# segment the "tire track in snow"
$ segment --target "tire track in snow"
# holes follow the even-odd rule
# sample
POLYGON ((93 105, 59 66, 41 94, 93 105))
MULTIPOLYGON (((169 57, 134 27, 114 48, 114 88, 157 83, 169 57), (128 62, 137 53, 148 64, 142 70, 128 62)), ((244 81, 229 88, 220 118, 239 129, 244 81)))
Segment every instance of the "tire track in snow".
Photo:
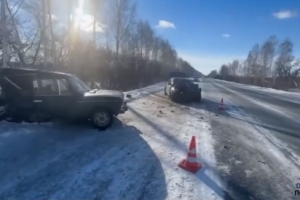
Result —
MULTIPOLYGON (((225 112, 236 119, 244 121, 250 125, 246 128, 251 131, 253 135, 247 136, 249 141, 249 145, 257 151, 252 154, 257 156, 257 152, 264 152, 263 154, 259 154, 260 160, 265 164, 260 166, 262 169, 270 174, 274 174, 274 176, 271 176, 268 181, 273 183, 281 183, 277 185, 274 184, 272 188, 274 189, 276 188, 277 193, 272 195, 280 195, 280 198, 284 199, 288 197, 288 199, 293 198, 293 195, 295 178, 300 171, 295 166, 289 159, 285 157, 284 153, 281 151, 283 150, 281 145, 279 146, 277 145, 281 143, 275 139, 270 133, 269 131, 261 127, 260 126, 261 122, 253 117, 244 112, 243 109, 235 105, 231 100, 226 100, 228 109, 225 112)), ((247 169, 243 171, 245 171, 245 175, 247 175, 247 169)), ((251 176, 254 171, 251 171, 251 176)), ((267 192, 265 195, 268 196, 267 192)))
MULTIPOLYGON (((166 175, 166 180, 168 187, 168 191, 177 191, 174 193, 169 193, 168 199, 193 199, 198 200, 199 198, 212 199, 222 199, 225 194, 222 187, 221 182, 215 172, 211 170, 215 163, 213 149, 213 141, 208 130, 210 128, 208 123, 201 120, 202 113, 199 110, 191 108, 187 106, 177 105, 171 102, 162 95, 151 95, 152 98, 136 101, 134 107, 134 113, 139 112, 138 115, 133 113, 141 119, 141 113, 143 113, 143 118, 145 118, 158 127, 163 127, 162 131, 167 132, 168 135, 157 132, 157 128, 154 128, 146 122, 139 124, 143 127, 144 131, 143 137, 147 140, 160 159, 166 175), (198 147, 202 162, 205 163, 206 169, 202 173, 198 173, 197 176, 194 175, 181 169, 177 166, 180 161, 187 156, 187 149, 192 135, 196 135, 198 147), (182 146, 173 141, 169 140, 169 134, 176 138, 186 147, 183 151, 182 146), (161 113, 157 111, 162 109, 163 117, 158 117, 153 114, 161 113), (153 101, 155 103, 151 109, 150 105, 153 105, 153 101), (205 184, 210 183, 209 186, 205 184)), ((126 122, 131 125, 137 126, 139 125, 134 123, 138 120, 131 120, 126 122)))

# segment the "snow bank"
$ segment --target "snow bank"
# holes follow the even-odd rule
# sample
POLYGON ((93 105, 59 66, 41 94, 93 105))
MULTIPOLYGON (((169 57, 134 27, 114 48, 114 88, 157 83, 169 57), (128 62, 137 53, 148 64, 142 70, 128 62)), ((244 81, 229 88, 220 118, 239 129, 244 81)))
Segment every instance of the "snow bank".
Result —
POLYGON ((214 79, 215 82, 225 82, 229 84, 231 84, 237 86, 241 88, 245 88, 250 89, 264 91, 273 93, 278 94, 284 94, 293 96, 298 97, 300 97, 300 89, 291 89, 288 91, 279 90, 271 88, 262 87, 250 85, 244 84, 233 82, 226 81, 224 80, 220 80, 214 79))
POLYGON ((143 88, 138 89, 125 92, 124 93, 126 98, 124 99, 128 100, 131 99, 131 100, 140 98, 145 97, 153 93, 158 92, 163 90, 165 85, 166 85, 166 82, 161 82, 163 83, 160 83, 143 88), (131 95, 131 97, 126 97, 127 95, 131 95))

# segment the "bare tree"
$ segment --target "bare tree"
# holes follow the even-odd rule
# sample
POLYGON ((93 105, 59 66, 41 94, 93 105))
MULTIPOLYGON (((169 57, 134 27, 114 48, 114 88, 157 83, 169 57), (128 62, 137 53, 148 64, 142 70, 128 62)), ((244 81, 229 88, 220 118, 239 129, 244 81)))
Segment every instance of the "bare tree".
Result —
POLYGON ((245 83, 263 86, 271 86, 277 88, 282 88, 286 89, 290 87, 294 87, 297 85, 297 81, 299 81, 300 69, 300 58, 297 59, 293 54, 293 44, 290 39, 286 39, 278 45, 278 41, 276 36, 271 36, 261 45, 257 44, 253 46, 246 59, 247 60, 241 61, 236 60, 226 65, 222 65, 219 72, 223 78, 226 76, 227 72, 234 77, 240 76, 239 78, 229 79, 232 81, 241 81, 245 83), (235 72, 238 67, 238 73, 235 72))
POLYGON ((224 80, 229 74, 229 69, 227 65, 222 65, 220 69, 219 73, 224 80))
POLYGON ((1 27, 2 45, 2 67, 7 67, 8 57, 8 38, 7 21, 6 4, 6 0, 1 0, 1 27))
POLYGON ((228 68, 229 72, 230 75, 235 76, 237 75, 237 71, 240 64, 239 65, 239 60, 234 60, 233 62, 228 64, 228 68))
POLYGON ((154 38, 154 33, 148 21, 144 21, 140 20, 137 24, 137 38, 136 36, 138 47, 138 52, 140 56, 144 58, 149 59, 153 44, 154 38))
POLYGON ((291 39, 285 39, 279 46, 279 54, 277 59, 275 63, 276 69, 276 73, 278 74, 279 78, 285 78, 283 79, 287 81, 287 87, 290 87, 295 78, 299 75, 300 71, 300 59, 296 59, 293 54, 293 43, 289 40, 291 39))
POLYGON ((270 36, 263 44, 261 48, 261 54, 260 59, 261 63, 260 76, 261 80, 263 83, 268 82, 265 80, 268 75, 271 76, 272 76, 272 68, 274 60, 275 52, 276 50, 277 40, 276 36, 270 36))
POLYGON ((81 33, 74 26, 74 12, 77 2, 73 0, 68 1, 68 10, 66 13, 68 20, 67 29, 62 33, 56 31, 56 24, 52 18, 52 13, 51 0, 14 0, 14 3, 19 2, 19 4, 10 5, 12 15, 16 18, 10 23, 15 22, 17 32, 13 33, 14 39, 9 41, 9 46, 12 50, 11 57, 19 57, 21 62, 24 58, 24 62, 35 66, 43 64, 46 66, 47 62, 51 62, 55 65, 65 66, 59 69, 63 71, 70 71, 80 76, 86 81, 93 82, 100 82, 102 87, 114 89, 132 89, 137 87, 155 83, 166 79, 170 71, 184 71, 191 75, 200 74, 188 62, 178 57, 176 50, 167 39, 157 36, 154 30, 147 21, 136 18, 135 2, 131 0, 108 0, 109 8, 105 7, 104 15, 108 17, 106 21, 105 35, 109 36, 105 47, 98 43, 95 46, 97 29, 98 23, 97 18, 100 13, 101 1, 93 0, 93 11, 92 15, 94 16, 92 37, 94 42, 90 43, 82 38, 76 37, 81 33), (25 45, 23 57, 17 39, 18 34, 25 45), (20 8, 26 12, 19 15, 14 11, 20 8), (77 66, 69 70, 66 66, 73 66, 72 63, 77 66), (24 1, 21 7, 21 1, 24 1))
POLYGON ((208 75, 208 77, 215 78, 218 74, 217 70, 215 70, 211 71, 208 75))
MULTIPOLYGON (((51 51, 52 60, 55 67, 57 64, 57 57, 56 50, 57 52, 56 45, 56 38, 54 34, 53 29, 52 22, 53 24, 52 15, 52 3, 51 5, 50 0, 46 0, 46 11, 47 15, 48 15, 46 19, 48 19, 49 30, 50 34, 51 50, 51 51)), ((47 37, 46 35, 45 37, 47 37)))
POLYGON ((126 32, 130 25, 134 22, 136 15, 136 4, 134 3, 130 0, 110 0, 109 3, 109 10, 107 22, 109 28, 108 29, 112 38, 117 58, 120 52, 120 47, 124 41, 124 36, 126 32))

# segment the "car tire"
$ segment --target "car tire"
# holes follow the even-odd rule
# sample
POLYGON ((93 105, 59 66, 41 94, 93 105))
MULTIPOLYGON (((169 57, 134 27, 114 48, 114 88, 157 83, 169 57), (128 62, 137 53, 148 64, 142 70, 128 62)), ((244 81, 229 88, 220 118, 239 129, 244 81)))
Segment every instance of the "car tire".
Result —
POLYGON ((114 116, 113 115, 109 110, 105 109, 97 109, 97 110, 93 112, 91 117, 91 121, 94 127, 100 130, 104 130, 110 127, 112 124, 114 120, 114 116))

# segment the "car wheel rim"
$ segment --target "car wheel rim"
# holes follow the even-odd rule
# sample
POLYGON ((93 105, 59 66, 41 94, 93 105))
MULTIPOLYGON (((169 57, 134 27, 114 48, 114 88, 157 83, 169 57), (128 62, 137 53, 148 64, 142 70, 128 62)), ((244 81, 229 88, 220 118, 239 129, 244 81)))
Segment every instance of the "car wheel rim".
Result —
POLYGON ((107 113, 103 112, 98 112, 100 113, 96 113, 94 116, 94 121, 97 126, 104 126, 108 124, 110 119, 109 115, 107 113))

